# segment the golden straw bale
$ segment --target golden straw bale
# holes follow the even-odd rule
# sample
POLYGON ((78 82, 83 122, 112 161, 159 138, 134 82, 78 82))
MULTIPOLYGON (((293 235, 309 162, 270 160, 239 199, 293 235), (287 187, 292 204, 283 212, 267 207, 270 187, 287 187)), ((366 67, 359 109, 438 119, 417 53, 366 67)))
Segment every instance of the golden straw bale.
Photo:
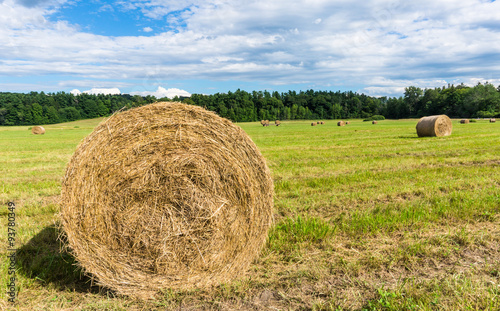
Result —
POLYGON ((491 120, 490 118, 490 123, 495 123, 496 121, 496 119, 492 118, 491 120))
POLYGON ((439 136, 437 137, 447 136, 451 135, 452 131, 452 123, 449 117, 445 115, 436 115, 432 116, 422 117, 418 122, 416 126, 417 134, 420 137, 428 137, 439 136))
POLYGON ((460 120, 460 123, 463 124, 469 124, 470 122, 470 120, 468 119, 464 119, 460 120))
POLYGON ((345 126, 346 123, 344 121, 340 121, 336 124, 339 126, 345 126))
POLYGON ((372 120, 372 124, 377 124, 378 122, 374 120, 373 122, 372 120))
POLYGON ((350 124, 350 121, 346 121, 345 124, 348 125, 350 124))
POLYGON ((275 125, 278 126, 282 123, 278 120, 275 120, 275 125))
POLYGON ((39 134, 43 134, 45 133, 45 129, 41 126, 35 126, 31 129, 32 133, 32 134, 39 135, 39 134))
POLYGON ((312 126, 316 126, 318 124, 316 122, 312 122, 311 125, 312 126))
POLYGON ((160 102, 118 113, 101 123, 79 145, 68 165, 62 186, 61 211, 61 224, 71 250, 80 266, 101 285, 112 289, 119 293, 139 298, 153 298, 158 291, 167 288, 178 290, 207 287, 229 281, 242 275, 257 256, 265 242, 272 219, 273 207, 273 182, 264 158, 246 133, 228 120, 200 107, 176 103, 160 102))

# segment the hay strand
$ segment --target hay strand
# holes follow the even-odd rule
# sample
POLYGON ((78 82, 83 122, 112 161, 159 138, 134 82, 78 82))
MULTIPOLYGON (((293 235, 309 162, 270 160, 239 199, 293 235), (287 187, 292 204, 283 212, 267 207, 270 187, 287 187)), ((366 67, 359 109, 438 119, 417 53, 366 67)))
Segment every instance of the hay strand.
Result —
POLYGON ((265 241, 272 218, 273 202, 273 182, 264 158, 244 131, 229 121, 199 107, 176 103, 163 102, 132 109, 114 115, 102 123, 80 143, 67 168, 62 187, 61 212, 61 224, 73 254, 84 270, 95 278, 99 285, 106 286, 122 294, 142 298, 152 298, 158 290, 200 288, 225 282, 242 275, 259 253, 265 241))
POLYGON ((43 134, 45 133, 45 129, 41 126, 35 126, 31 129, 32 133, 33 134, 38 135, 43 134))
POLYGON ((432 137, 436 136, 438 137, 447 136, 451 135, 452 131, 452 123, 449 117, 445 115, 436 115, 432 116, 422 117, 418 122, 416 126, 417 134, 420 137, 432 137))

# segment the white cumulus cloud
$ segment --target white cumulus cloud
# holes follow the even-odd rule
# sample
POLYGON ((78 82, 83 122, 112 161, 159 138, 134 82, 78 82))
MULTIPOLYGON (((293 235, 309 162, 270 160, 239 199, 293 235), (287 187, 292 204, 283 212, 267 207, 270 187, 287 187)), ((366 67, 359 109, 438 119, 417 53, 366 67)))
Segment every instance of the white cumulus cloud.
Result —
MULTIPOLYGON (((113 13, 123 10, 139 10, 143 15, 143 26, 153 19, 166 21, 168 29, 150 36, 105 36, 79 30, 77 21, 52 18, 64 0, 24 0, 24 6, 13 0, 2 0, 0 5, 0 76, 5 82, 14 77, 19 77, 12 85, 32 77, 54 81, 53 76, 62 76, 61 80, 100 81, 107 82, 103 86, 126 86, 127 91, 145 83, 149 86, 170 84, 181 81, 241 81, 265 85, 271 88, 275 85, 293 85, 298 81, 312 85, 329 85, 377 93, 398 91, 404 86, 428 83, 423 81, 495 81, 500 75, 500 1, 469 0, 423 1, 417 2, 378 0, 354 1, 300 0, 292 2, 283 0, 270 1, 218 0, 136 0, 118 2, 121 7, 113 13), (373 83, 379 80, 392 81, 390 85, 373 83)), ((0 83, 1 89, 9 89, 9 83, 0 83)), ((142 32, 150 32, 151 27, 143 27, 142 32)), ((81 89, 88 86, 72 84, 81 89)))
POLYGON ((84 93, 94 95, 102 94, 109 95, 120 95, 121 93, 121 91, 117 88, 92 88, 92 89, 84 91, 82 92, 84 93))
POLYGON ((177 88, 172 88, 166 89, 163 87, 159 86, 156 91, 153 92, 149 91, 135 92, 131 92, 131 95, 136 95, 147 96, 149 95, 154 96, 157 98, 162 98, 166 97, 171 99, 175 97, 175 96, 182 97, 189 97, 192 95, 188 92, 177 88))

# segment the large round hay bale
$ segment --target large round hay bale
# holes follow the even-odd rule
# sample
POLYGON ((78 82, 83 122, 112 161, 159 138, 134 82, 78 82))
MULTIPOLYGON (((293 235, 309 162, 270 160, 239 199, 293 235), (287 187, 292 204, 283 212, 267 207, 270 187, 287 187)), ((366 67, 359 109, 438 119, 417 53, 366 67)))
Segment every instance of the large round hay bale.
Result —
POLYGON ((108 287, 122 294, 148 299, 161 289, 177 289, 200 288, 225 282, 242 275, 259 253, 265 242, 273 211, 273 182, 264 158, 246 133, 231 122, 199 107, 176 103, 156 103, 115 114, 103 122, 80 143, 68 165, 62 186, 61 211, 61 224, 76 260, 100 285, 108 287))
POLYGON ((35 126, 31 129, 32 133, 32 134, 39 135, 39 134, 43 134, 45 133, 45 129, 41 126, 35 126))
POLYGON ((348 125, 350 124, 350 121, 346 121, 345 124, 348 125))
POLYGON ((373 119, 372 124, 378 124, 378 122, 374 120, 373 119))
POLYGON ((311 126, 316 126, 317 125, 316 122, 313 122, 312 121, 311 126))
POLYGON ((496 121, 496 119, 492 118, 491 120, 490 118, 490 123, 495 123, 496 121))
POLYGON ((420 137, 428 137, 439 136, 437 137, 447 136, 451 135, 452 131, 452 123, 449 117, 445 115, 435 115, 433 116, 422 117, 418 122, 416 126, 417 134, 420 137))
POLYGON ((470 122, 470 120, 468 119, 464 119, 460 120, 460 123, 463 124, 469 124, 470 122))
POLYGON ((275 120, 275 125, 278 126, 282 123, 278 120, 275 120))
POLYGON ((345 126, 346 123, 344 121, 340 121, 336 124, 339 126, 345 126))

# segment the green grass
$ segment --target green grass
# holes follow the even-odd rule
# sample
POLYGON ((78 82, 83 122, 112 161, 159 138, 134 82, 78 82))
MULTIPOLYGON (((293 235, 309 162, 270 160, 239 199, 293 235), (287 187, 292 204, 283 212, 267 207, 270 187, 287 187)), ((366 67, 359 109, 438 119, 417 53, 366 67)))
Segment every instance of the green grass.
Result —
MULTIPOLYGON (((46 135, 32 135, 27 127, 0 127, 0 217, 0 234, 7 236, 7 201, 15 201, 17 206, 18 292, 17 310, 48 310, 71 309, 98 310, 199 309, 263 309, 359 310, 500 310, 500 125, 483 120, 463 125, 454 120, 452 136, 436 138, 417 138, 415 127, 417 120, 384 120, 375 125, 357 119, 344 127, 338 127, 335 120, 313 127, 306 121, 283 122, 280 127, 263 127, 257 123, 239 123, 261 150, 271 170, 275 187, 274 223, 269 233, 268 243, 249 271, 230 283, 204 290, 166 291, 159 301, 136 301, 99 288, 75 266, 74 258, 67 253, 58 239, 57 219, 59 195, 66 165, 80 140, 90 133, 101 118, 46 126, 46 135)), ((7 284, 7 246, 0 247, 2 284, 7 284)), ((0 308, 7 308, 6 293, 2 290, 0 308)))

